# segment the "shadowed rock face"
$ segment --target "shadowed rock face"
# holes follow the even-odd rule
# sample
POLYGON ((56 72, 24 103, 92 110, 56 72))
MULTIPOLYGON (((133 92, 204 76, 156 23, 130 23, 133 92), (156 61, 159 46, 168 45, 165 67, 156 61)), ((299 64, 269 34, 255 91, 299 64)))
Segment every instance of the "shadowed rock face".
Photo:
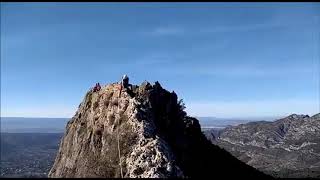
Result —
POLYGON ((293 177, 297 178, 306 177, 320 177, 320 113, 310 117, 307 115, 301 115, 293 114, 287 117, 271 122, 262 121, 258 122, 251 122, 246 124, 242 124, 237 126, 229 127, 219 132, 219 136, 215 137, 211 135, 210 131, 206 132, 209 139, 215 144, 227 150, 244 162, 264 172, 277 177, 293 177))
POLYGON ((177 95, 162 88, 158 81, 153 85, 145 82, 139 86, 134 86, 132 90, 122 90, 120 97, 119 85, 116 83, 103 86, 100 91, 96 92, 89 91, 75 114, 67 124, 65 133, 61 141, 59 151, 56 158, 48 177, 121 177, 119 160, 117 135, 119 135, 119 142, 121 162, 124 177, 207 177, 221 175, 225 177, 231 176, 244 177, 269 177, 240 161, 227 152, 210 143, 201 132, 198 120, 187 116, 183 109, 183 104, 177 101, 177 95))

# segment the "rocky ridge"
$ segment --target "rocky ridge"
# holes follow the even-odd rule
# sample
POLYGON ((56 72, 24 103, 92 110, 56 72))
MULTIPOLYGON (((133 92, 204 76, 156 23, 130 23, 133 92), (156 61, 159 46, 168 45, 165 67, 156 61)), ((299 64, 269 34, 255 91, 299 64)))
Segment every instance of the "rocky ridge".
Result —
POLYGON ((269 177, 240 161, 224 150, 210 143, 202 133, 198 120, 186 115, 183 102, 178 100, 176 93, 167 91, 157 82, 153 85, 148 82, 144 82, 139 86, 133 86, 132 90, 123 89, 120 94, 118 82, 102 86, 100 91, 96 92, 89 90, 86 94, 77 111, 67 124, 65 133, 62 139, 54 164, 49 173, 49 177, 152 177, 214 177, 220 175, 226 177, 230 176, 245 177, 269 177))
POLYGON ((272 122, 262 121, 248 123, 226 128, 217 134, 215 131, 215 137, 209 130, 205 133, 212 143, 217 145, 227 150, 244 162, 264 172, 277 177, 320 177, 320 113, 310 117, 307 115, 301 115, 293 114, 287 117, 272 122))

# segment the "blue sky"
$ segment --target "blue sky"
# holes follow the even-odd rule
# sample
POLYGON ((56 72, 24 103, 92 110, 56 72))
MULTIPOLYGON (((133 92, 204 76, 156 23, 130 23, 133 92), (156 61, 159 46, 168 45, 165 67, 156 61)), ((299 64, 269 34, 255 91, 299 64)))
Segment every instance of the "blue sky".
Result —
POLYGON ((319 75, 320 59, 319 55, 320 43, 320 5, 313 3, 120 3, 1 3, 1 116, 50 117, 72 117, 87 91, 96 82, 104 84, 118 81, 122 74, 128 74, 132 83, 139 84, 145 80, 152 82, 158 80, 164 88, 175 91, 186 103, 188 114, 196 116, 236 117, 271 116, 281 116, 293 113, 314 114, 319 112, 319 75))

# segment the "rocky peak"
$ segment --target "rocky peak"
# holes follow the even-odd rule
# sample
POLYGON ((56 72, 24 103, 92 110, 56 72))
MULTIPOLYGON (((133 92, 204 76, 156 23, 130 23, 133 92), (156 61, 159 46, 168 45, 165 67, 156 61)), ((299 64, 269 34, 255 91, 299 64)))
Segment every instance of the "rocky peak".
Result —
POLYGON ((266 177, 262 173, 236 159, 232 155, 209 142, 201 132, 200 124, 197 119, 188 116, 184 110, 184 105, 175 92, 170 92, 162 88, 158 81, 153 85, 146 81, 139 86, 135 85, 121 91, 118 82, 103 86, 96 93, 91 89, 87 92, 75 115, 71 118, 66 127, 66 131, 61 141, 58 153, 53 166, 49 173, 49 177, 203 177, 219 175, 229 176, 231 172, 243 177, 253 176, 258 177, 266 177))
POLYGON ((301 115, 293 114, 287 117, 271 122, 250 122, 245 124, 234 126, 230 128, 226 128, 219 133, 218 136, 212 136, 212 131, 206 132, 208 137, 213 143, 218 145, 233 153, 236 156, 243 161, 276 177, 292 177, 296 178, 315 177, 315 178, 319 177, 320 171, 319 167, 320 157, 320 115, 319 113, 310 117, 307 115, 301 115))
POLYGON ((314 115, 310 118, 316 119, 320 119, 320 113, 314 115))
POLYGON ((292 114, 287 117, 285 118, 289 119, 296 120, 307 118, 309 118, 309 115, 305 115, 301 114, 300 115, 296 114, 292 114))

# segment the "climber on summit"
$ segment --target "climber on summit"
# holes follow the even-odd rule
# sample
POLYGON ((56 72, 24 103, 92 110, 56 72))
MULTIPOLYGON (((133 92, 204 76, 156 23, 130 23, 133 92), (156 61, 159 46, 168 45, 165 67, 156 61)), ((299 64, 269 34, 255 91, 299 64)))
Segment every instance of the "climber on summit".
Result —
POLYGON ((129 93, 130 96, 133 96, 132 86, 133 85, 129 84, 129 77, 125 74, 124 74, 120 83, 120 90, 119 97, 123 88, 127 93, 129 93))
POLYGON ((121 84, 123 88, 128 88, 129 83, 129 79, 127 75, 125 74, 124 76, 123 74, 122 81, 121 83, 123 84, 121 84))
POLYGON ((93 92, 96 92, 100 90, 101 88, 100 83, 96 83, 94 89, 93 87, 93 92))

